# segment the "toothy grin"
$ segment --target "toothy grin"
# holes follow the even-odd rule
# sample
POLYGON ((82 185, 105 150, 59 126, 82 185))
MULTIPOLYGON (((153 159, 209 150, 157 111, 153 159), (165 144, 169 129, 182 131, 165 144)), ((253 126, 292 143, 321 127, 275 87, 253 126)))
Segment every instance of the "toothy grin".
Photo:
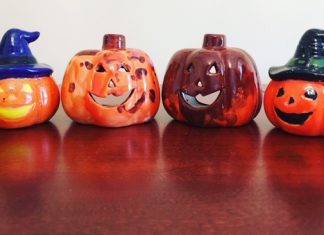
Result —
POLYGON ((181 95, 184 100, 190 105, 194 107, 205 107, 210 105, 216 101, 219 96, 221 92, 219 89, 218 91, 211 93, 205 96, 199 94, 195 96, 191 96, 183 92, 181 92, 181 95))
POLYGON ((126 102, 132 95, 134 91, 134 89, 133 89, 120 96, 110 95, 106 97, 100 97, 93 95, 95 94, 89 93, 89 94, 91 97, 96 103, 106 107, 113 107, 118 106, 126 102))
POLYGON ((275 107, 275 111, 278 117, 285 122, 290 123, 288 124, 302 125, 308 118, 313 112, 303 113, 299 114, 293 113, 286 113, 282 111, 275 107))

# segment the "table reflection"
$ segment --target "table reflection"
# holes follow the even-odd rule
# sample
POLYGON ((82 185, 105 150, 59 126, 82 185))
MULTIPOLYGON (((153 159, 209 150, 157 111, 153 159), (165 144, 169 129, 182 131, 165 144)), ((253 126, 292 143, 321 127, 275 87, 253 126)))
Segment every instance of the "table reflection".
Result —
POLYGON ((6 213, 16 215, 25 215, 29 214, 39 206, 42 195, 42 189, 49 179, 54 173, 60 146, 60 136, 56 127, 51 122, 39 125, 22 129, 10 130, 0 130, 0 173, 1 192, 6 199, 6 213))
POLYGON ((254 122, 242 127, 232 128, 195 128, 172 120, 166 127, 162 139, 165 164, 169 171, 169 176, 170 180, 176 183, 178 187, 183 187, 190 190, 198 192, 203 190, 235 193, 241 191, 255 169, 256 162, 259 155, 261 139, 258 127, 254 122))
POLYGON ((74 123, 69 128, 64 137, 63 152, 65 164, 69 172, 72 172, 71 176, 72 182, 80 187, 91 188, 94 190, 111 190, 111 187, 118 188, 136 187, 136 185, 150 179, 150 173, 154 168, 159 156, 159 129, 155 120, 150 123, 122 128, 106 128, 81 125, 74 123))
MULTIPOLYGON (((320 234, 323 228, 324 214, 324 161, 323 157, 324 147, 324 142, 323 138, 317 137, 304 137, 291 135, 283 132, 277 129, 274 129, 268 133, 264 141, 263 152, 268 183, 274 194, 279 196, 278 198, 285 202, 288 207, 287 211, 297 227, 299 231, 307 231, 307 234, 320 234)), ((283 206, 277 210, 283 210, 283 206)))

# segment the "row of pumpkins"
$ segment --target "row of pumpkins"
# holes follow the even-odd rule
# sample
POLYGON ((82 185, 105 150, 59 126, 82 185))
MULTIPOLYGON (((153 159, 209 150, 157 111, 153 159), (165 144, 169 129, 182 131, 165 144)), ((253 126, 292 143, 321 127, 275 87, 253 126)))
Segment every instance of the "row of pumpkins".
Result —
MULTIPOLYGON (((257 68, 252 58, 241 49, 226 47, 225 35, 205 34, 202 49, 184 49, 177 52, 171 59, 166 72, 162 88, 162 99, 165 110, 175 119, 195 126, 212 127, 220 126, 227 127, 241 126, 250 122, 259 112, 262 102, 262 95, 257 68)), ((70 118, 77 122, 107 127, 119 127, 143 123, 151 120, 158 110, 160 102, 160 88, 152 62, 147 54, 140 50, 126 48, 124 36, 109 34, 104 36, 102 50, 90 50, 82 51, 75 55, 67 66, 61 90, 61 98, 64 110, 70 118)), ((272 80, 266 89, 264 105, 267 116, 274 125, 290 133, 309 136, 324 135, 324 91, 323 87, 324 73, 324 34, 322 30, 310 29, 302 36, 294 56, 286 65, 270 68, 269 73, 272 80)), ((52 76, 52 70, 48 65, 38 63, 30 51, 28 44, 39 37, 39 32, 28 32, 17 29, 11 29, 3 36, 0 46, 0 128, 16 128, 25 127, 44 122, 50 119, 56 113, 60 100, 59 89, 52 76)))

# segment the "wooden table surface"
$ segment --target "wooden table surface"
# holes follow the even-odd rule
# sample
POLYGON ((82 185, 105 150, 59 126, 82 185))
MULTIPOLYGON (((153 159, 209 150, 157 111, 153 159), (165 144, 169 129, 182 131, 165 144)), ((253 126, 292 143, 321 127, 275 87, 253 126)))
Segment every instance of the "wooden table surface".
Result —
POLYGON ((61 107, 50 123, 24 129, 0 131, 0 234, 259 234, 324 234, 324 139, 293 136, 274 129, 262 111, 253 123, 240 128, 217 128, 207 129, 191 127, 171 120, 162 107, 152 123, 117 129, 111 129, 75 124, 66 116, 61 107))

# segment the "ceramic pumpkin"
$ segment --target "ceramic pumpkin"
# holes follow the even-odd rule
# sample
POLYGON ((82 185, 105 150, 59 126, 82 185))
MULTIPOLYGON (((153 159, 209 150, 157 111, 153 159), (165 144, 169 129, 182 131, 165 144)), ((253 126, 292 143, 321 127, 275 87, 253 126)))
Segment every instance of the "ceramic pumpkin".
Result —
POLYGON ((83 51, 74 56, 67 67, 62 86, 62 103, 65 111, 69 117, 79 123, 90 124, 107 127, 118 127, 125 126, 147 122, 154 117, 158 109, 160 101, 160 96, 159 85, 153 65, 148 55, 141 51, 136 49, 129 49, 125 47, 125 36, 108 34, 104 36, 103 46, 101 51, 93 50, 83 51))
POLYGON ((186 49, 178 51, 170 60, 164 79, 162 90, 162 96, 163 104, 168 113, 176 120, 181 121, 197 126, 211 127, 218 126, 230 127, 231 126, 240 126, 248 123, 257 115, 260 109, 262 100, 261 94, 260 83, 256 66, 253 60, 247 53, 240 49, 226 47, 225 39, 225 35, 210 34, 205 35, 202 49, 186 49))
POLYGON ((265 100, 264 105, 266 114, 273 125, 285 131, 293 134, 309 136, 320 136, 324 135, 324 74, 324 30, 312 29, 305 32, 300 41, 294 56, 287 64, 283 66, 270 68, 269 73, 272 80, 269 84, 265 92, 265 100))
POLYGON ((57 85, 51 75, 53 71, 50 67, 44 64, 38 64, 36 60, 30 51, 28 43, 35 41, 39 36, 39 32, 28 32, 17 29, 11 29, 6 32, 1 41, 0 46, 0 128, 17 128, 30 126, 36 124, 42 123, 50 119, 55 113, 59 104, 59 90, 57 85))

